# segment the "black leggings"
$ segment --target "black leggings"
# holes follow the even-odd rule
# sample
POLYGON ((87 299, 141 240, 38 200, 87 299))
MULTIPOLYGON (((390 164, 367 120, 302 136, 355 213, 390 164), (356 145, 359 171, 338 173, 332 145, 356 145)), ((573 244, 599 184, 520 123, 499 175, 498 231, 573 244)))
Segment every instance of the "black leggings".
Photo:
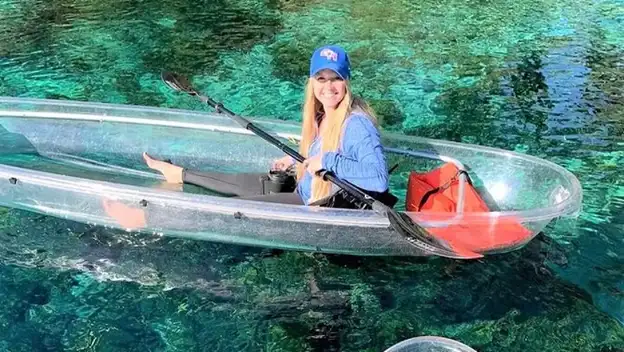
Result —
POLYGON ((304 203, 298 193, 293 192, 292 187, 285 189, 277 189, 267 181, 267 174, 259 173, 235 173, 201 172, 184 169, 182 174, 183 182, 199 186, 229 196, 236 197, 241 199, 297 205, 303 205, 304 203))

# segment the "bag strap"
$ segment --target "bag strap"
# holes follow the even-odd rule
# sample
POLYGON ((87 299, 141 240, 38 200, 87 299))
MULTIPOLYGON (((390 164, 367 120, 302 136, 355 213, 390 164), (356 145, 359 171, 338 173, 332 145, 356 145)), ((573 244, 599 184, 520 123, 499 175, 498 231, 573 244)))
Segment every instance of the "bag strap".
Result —
POLYGON ((425 193, 420 201, 417 209, 420 211, 429 198, 429 197, 438 192, 446 190, 454 181, 458 181, 460 175, 463 174, 466 176, 466 179, 469 184, 472 185, 472 182, 466 170, 458 170, 458 172, 446 182, 442 185, 438 187, 433 188, 425 193))

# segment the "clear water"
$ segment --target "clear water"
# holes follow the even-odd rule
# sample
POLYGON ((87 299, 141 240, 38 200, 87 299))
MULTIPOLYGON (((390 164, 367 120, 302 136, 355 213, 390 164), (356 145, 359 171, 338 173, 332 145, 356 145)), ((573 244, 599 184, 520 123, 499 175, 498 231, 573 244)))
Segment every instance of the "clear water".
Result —
POLYGON ((8 209, 0 209, 0 294, 5 302, 0 308, 0 349, 15 351, 165 351, 194 350, 305 351, 316 350, 377 351, 416 335, 439 335, 456 339, 480 351, 624 351, 624 179, 622 175, 624 159, 624 3, 620 0, 586 1, 438 1, 364 0, 359 2, 280 0, 180 1, 0 0, 0 95, 68 99, 196 109, 206 108, 188 97, 171 92, 158 79, 163 68, 190 76, 197 87, 241 114, 297 120, 310 51, 318 45, 333 42, 344 45, 352 55, 355 91, 369 99, 382 117, 385 130, 506 148, 539 156, 562 165, 580 177, 585 194, 583 211, 577 222, 557 221, 525 249, 475 262, 456 262, 442 259, 360 258, 278 252, 124 233, 8 209))

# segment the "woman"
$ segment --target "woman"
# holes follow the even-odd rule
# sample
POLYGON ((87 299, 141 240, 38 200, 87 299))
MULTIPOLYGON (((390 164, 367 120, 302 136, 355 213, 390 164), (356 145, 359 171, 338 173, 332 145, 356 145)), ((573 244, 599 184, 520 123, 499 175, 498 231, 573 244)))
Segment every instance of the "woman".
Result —
MULTIPOLYGON (((305 99, 303 107, 303 125, 299 153, 306 158, 305 162, 296 166, 296 190, 292 193, 292 188, 280 190, 276 193, 267 193, 260 174, 231 174, 198 172, 187 170, 167 162, 157 160, 144 153, 144 158, 148 166, 162 173, 168 182, 194 184, 222 193, 246 199, 292 204, 321 205, 328 202, 337 190, 331 183, 322 179, 317 173, 322 170, 332 171, 338 178, 348 181, 375 197, 386 194, 388 187, 388 172, 379 133, 376 127, 376 117, 364 101, 352 96, 349 84, 350 74, 350 63, 347 53, 340 46, 326 46, 316 49, 311 58, 309 78, 305 90, 305 99)), ((289 155, 273 162, 272 171, 286 171, 295 166, 295 161, 289 155)))

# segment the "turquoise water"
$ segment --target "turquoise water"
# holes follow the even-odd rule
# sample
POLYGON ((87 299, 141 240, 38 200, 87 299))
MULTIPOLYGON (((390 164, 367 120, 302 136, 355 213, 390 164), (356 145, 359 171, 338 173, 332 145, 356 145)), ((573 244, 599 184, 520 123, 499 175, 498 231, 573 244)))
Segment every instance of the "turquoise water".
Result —
POLYGON ((198 88, 240 114, 298 120, 308 57, 314 47, 331 41, 345 46, 352 55, 355 91, 367 98, 382 117, 385 130, 499 147, 539 156, 562 165, 577 175, 584 188, 584 208, 577 221, 557 221, 523 250, 474 262, 395 258, 357 258, 282 252, 129 234, 8 209, 0 209, 0 292, 5 302, 0 309, 0 349, 15 351, 167 351, 190 350, 308 351, 317 350, 377 351, 416 335, 439 335, 457 339, 480 351, 620 351, 624 349, 624 183, 622 175, 624 159, 624 2, 615 0, 593 1, 372 1, 348 2, 326 1, 116 1, 0 0, 0 95, 108 102, 205 110, 195 100, 172 92, 158 81, 161 69, 187 74, 198 88))

